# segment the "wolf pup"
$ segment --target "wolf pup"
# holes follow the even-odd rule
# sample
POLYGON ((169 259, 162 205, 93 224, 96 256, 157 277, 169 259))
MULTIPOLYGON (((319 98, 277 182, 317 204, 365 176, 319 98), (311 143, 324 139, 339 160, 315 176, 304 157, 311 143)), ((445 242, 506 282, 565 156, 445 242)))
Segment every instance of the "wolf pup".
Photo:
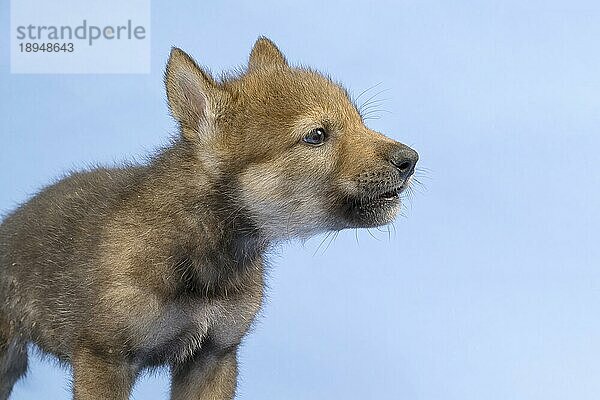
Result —
POLYGON ((216 80, 185 53, 174 47, 164 74, 169 108, 181 129, 171 145, 159 152, 146 164, 96 169, 75 173, 44 189, 5 218, 0 228, 0 399, 7 399, 15 382, 26 373, 28 343, 72 366, 74 399, 127 399, 136 378, 142 370, 168 364, 172 375, 171 399, 233 399, 236 386, 236 351, 262 304, 265 254, 277 242, 347 228, 380 226, 392 222, 400 207, 399 194, 408 186, 418 158, 417 152, 368 128, 344 88, 310 69, 290 67, 276 45, 261 37, 252 49, 246 72, 216 80))

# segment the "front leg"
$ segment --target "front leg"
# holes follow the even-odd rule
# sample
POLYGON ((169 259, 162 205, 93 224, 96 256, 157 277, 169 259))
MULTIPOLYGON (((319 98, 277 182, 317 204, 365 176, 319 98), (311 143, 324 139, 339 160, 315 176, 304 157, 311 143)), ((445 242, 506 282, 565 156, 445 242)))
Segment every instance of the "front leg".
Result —
POLYGON ((87 349, 79 349, 75 354, 73 358, 73 396, 74 400, 127 400, 135 380, 137 372, 133 366, 121 359, 103 356, 87 349))
POLYGON ((237 370, 237 348, 229 349, 225 351, 219 351, 212 349, 203 349, 196 355, 184 363, 172 366, 171 400, 230 400, 234 398, 236 386, 237 370))

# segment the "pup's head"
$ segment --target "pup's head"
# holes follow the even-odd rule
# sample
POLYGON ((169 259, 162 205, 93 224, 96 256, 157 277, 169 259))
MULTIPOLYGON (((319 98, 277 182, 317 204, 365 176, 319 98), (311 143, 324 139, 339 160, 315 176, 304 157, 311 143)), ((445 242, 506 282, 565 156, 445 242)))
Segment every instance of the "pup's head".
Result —
POLYGON ((235 200, 235 206, 244 210, 259 230, 273 239, 309 236, 320 232, 347 228, 380 226, 392 222, 400 208, 399 194, 408 186, 419 155, 410 148, 366 127, 362 117, 344 89, 328 78, 312 70, 290 67, 283 55, 270 40, 261 37, 252 49, 247 70, 242 74, 215 80, 180 49, 173 49, 167 67, 165 79, 170 109, 174 117, 179 121, 183 138, 191 146, 196 146, 199 161, 212 181, 222 186, 219 190, 235 200))

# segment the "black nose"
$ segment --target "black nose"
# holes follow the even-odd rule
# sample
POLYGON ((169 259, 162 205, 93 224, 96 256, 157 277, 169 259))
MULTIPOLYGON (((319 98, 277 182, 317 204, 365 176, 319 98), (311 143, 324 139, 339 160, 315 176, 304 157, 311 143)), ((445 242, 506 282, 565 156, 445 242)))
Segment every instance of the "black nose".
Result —
POLYGON ((408 178, 414 171, 414 169, 419 158, 418 153, 410 147, 403 145, 398 145, 394 150, 391 155, 390 160, 393 165, 397 168, 401 175, 403 179, 408 178))

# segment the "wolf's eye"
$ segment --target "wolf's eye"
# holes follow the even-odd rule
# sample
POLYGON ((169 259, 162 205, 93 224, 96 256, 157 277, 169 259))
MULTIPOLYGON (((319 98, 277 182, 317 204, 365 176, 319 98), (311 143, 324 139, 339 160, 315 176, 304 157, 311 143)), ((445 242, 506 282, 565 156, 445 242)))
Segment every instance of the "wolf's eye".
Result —
POLYGON ((329 137, 323 128, 316 128, 318 129, 314 129, 307 134, 303 139, 303 141, 311 145, 316 146, 322 145, 327 139, 329 137))

